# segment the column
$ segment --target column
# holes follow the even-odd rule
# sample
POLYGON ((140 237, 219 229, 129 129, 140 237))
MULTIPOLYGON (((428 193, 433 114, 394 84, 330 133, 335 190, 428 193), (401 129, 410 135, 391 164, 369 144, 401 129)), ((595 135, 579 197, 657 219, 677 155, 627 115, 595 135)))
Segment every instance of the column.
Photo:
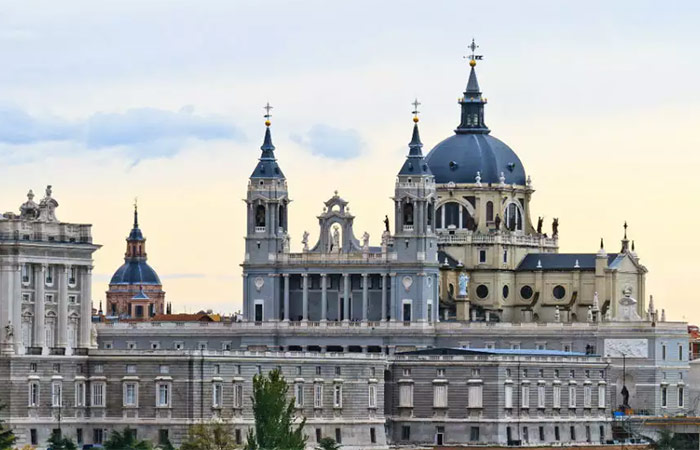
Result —
POLYGON ((363 273, 362 276, 363 283, 362 304, 362 321, 366 323, 368 320, 368 291, 369 279, 367 273, 363 273))
POLYGON ((35 306, 34 329, 34 346, 39 347, 43 347, 45 344, 45 286, 46 264, 38 264, 34 266, 34 270, 35 296, 34 302, 35 306))
MULTIPOLYGON (((7 326, 12 322, 12 301, 4 301, 0 303, 0 343, 8 344, 9 340, 5 331, 7 326)), ((11 277, 12 265, 8 264, 3 264, 0 268, 0 296, 8 299, 12 299, 12 279, 11 277)), ((0 350, 5 350, 5 346, 3 346, 0 350)), ((13 323, 13 328, 16 330, 16 328, 13 323)), ((11 350, 8 345, 7 349, 11 350)), ((15 336, 17 333, 15 330, 15 336)))
POLYGON ((381 321, 387 320, 388 315, 387 314, 387 291, 388 293, 387 284, 387 274, 383 273, 382 276, 382 298, 381 302, 382 306, 380 318, 381 321))
POLYGON ((302 273, 303 290, 302 301, 302 321, 308 321, 308 273, 302 273))
POLYGON ((396 284, 396 280, 397 274, 395 273, 390 273, 391 281, 391 290, 390 313, 390 321, 394 322, 397 321, 397 304, 396 306, 398 292, 396 284))
POLYGON ((320 275, 321 279, 321 322, 325 323, 327 320, 327 274, 323 273, 320 275))
POLYGON ((438 284, 439 280, 439 278, 436 274, 433 278, 434 303, 434 323, 436 323, 440 321, 439 310, 439 288, 438 284))
POLYGON ((92 266, 84 266, 81 271, 81 278, 80 283, 81 289, 80 302, 80 321, 79 342, 78 347, 83 348, 87 348, 91 347, 91 331, 92 309, 91 276, 92 266))
POLYGON ((66 348, 68 344, 67 336, 68 322, 67 280, 69 273, 69 266, 65 265, 57 266, 58 272, 58 286, 59 290, 58 297, 58 322, 57 326, 58 338, 56 347, 62 348, 66 348))
POLYGON ((343 306, 344 316, 344 322, 349 322, 349 314, 350 310, 349 306, 350 298, 350 274, 345 273, 347 274, 343 274, 344 285, 343 286, 344 302, 343 306))
POLYGON ((11 319, 14 329, 14 344, 15 351, 23 345, 22 326, 22 316, 21 318, 22 306, 21 289, 22 285, 21 276, 21 265, 15 263, 12 267, 13 295, 10 301, 12 304, 11 315, 11 319))
POLYGON ((248 297, 247 274, 243 273, 242 275, 243 297, 243 313, 245 321, 253 321, 254 319, 253 310, 252 312, 253 307, 251 304, 252 302, 248 297))
POLYGON ((283 309, 283 320, 288 323, 289 319, 289 274, 283 274, 284 282, 284 287, 283 300, 284 304, 283 309))

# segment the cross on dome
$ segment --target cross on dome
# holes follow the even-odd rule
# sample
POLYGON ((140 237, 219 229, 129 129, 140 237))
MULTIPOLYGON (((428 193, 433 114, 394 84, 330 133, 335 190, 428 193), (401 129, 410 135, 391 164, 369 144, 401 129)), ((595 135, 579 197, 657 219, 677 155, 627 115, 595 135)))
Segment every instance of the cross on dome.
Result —
POLYGON ((266 111, 266 115, 265 113, 264 117, 266 120, 265 122, 266 126, 270 126, 270 121, 271 115, 270 110, 273 109, 273 108, 268 101, 264 107, 263 107, 266 111))
POLYGON ((414 108, 412 112, 412 113, 414 116, 413 120, 416 124, 419 120, 418 115, 420 112, 418 109, 418 107, 422 104, 418 101, 417 97, 412 104, 414 108))
POLYGON ((475 54, 477 48, 479 48, 479 47, 475 42, 474 38, 473 37, 471 44, 467 47, 470 51, 471 49, 471 54, 467 56, 464 56, 465 59, 469 59, 469 63, 471 67, 475 67, 477 59, 478 60, 482 60, 483 59, 483 55, 479 55, 475 54))

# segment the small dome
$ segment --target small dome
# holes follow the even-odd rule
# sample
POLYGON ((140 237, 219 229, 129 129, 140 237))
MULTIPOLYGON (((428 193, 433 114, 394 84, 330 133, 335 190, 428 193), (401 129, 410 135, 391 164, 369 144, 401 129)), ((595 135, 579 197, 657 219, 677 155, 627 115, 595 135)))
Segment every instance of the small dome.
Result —
POLYGON ((114 284, 131 285, 160 285, 162 284, 156 272, 143 260, 130 260, 122 265, 114 274, 110 282, 110 285, 114 284))
POLYGON ((435 178, 435 182, 441 184, 452 182, 457 183, 474 183, 478 171, 481 177, 481 183, 500 183, 501 172, 504 176, 506 184, 526 185, 526 179, 525 170, 520 160, 513 150, 500 140, 485 133, 458 133, 444 140, 435 146, 425 158, 428 165, 435 178))

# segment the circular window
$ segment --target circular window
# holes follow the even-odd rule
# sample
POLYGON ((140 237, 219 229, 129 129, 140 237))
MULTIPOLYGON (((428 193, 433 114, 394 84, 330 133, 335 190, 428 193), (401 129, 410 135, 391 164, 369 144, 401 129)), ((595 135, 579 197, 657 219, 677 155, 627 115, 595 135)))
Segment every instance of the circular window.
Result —
POLYGON ((509 287, 508 285, 504 285, 502 290, 503 298, 506 299, 508 298, 509 292, 509 287))
POLYGON ((533 290, 531 286, 526 285, 521 288, 520 293, 521 297, 524 299, 530 299, 533 295, 533 290))
POLYGON ((566 291, 564 287, 560 285, 556 285, 553 290, 553 294, 556 299, 561 300, 566 295, 566 291))
POLYGON ((476 293, 479 298, 483 299, 487 297, 489 293, 488 287, 487 286, 482 284, 483 285, 479 285, 476 289, 476 293))

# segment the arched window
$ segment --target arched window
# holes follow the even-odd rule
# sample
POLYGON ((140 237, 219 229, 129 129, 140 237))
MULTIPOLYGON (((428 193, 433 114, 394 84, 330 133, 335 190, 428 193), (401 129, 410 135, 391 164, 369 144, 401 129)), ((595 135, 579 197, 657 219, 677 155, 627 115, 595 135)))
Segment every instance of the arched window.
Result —
POLYGON ((522 231, 523 227, 523 221, 522 212, 518 206, 514 203, 510 203, 506 208, 505 213, 505 224, 507 229, 511 231, 522 231))
POLYGON ((433 225, 433 220, 434 204, 431 202, 427 204, 427 225, 430 227, 434 226, 433 225))
POLYGON ((260 204, 261 205, 257 205, 256 209, 255 218, 255 226, 258 227, 265 227, 265 222, 266 210, 264 205, 260 204))
POLYGON ((442 218, 443 214, 443 208, 442 206, 437 208, 436 213, 436 229, 442 229, 443 227, 443 222, 442 218))
POLYGON ((408 203, 404 205, 403 224, 406 225, 413 225, 414 223, 414 210, 413 205, 412 203, 408 203))
POLYGON ((494 218, 494 213, 493 202, 489 201, 486 204, 486 221, 489 222, 493 222, 494 218))
POLYGON ((278 211, 278 226, 279 228, 284 229, 285 225, 285 207, 284 205, 280 205, 278 211))
POLYGON ((444 228, 459 228, 459 216, 461 207, 462 206, 455 202, 450 202, 443 205, 444 211, 444 228))

